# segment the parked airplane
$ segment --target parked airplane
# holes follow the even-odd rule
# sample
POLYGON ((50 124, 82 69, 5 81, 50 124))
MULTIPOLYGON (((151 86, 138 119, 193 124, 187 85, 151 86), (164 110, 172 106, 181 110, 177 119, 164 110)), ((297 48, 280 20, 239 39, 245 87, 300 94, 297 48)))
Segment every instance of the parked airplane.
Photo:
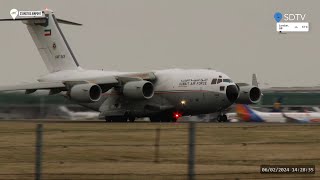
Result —
POLYGON ((75 112, 70 110, 65 106, 59 106, 58 108, 61 112, 65 113, 65 114, 67 118, 72 120, 85 119, 98 119, 99 115, 99 113, 97 112, 75 112))
MULTIPOLYGON (((236 113, 239 119, 243 121, 250 122, 276 122, 283 123, 292 122, 303 123, 320 122, 320 113, 318 112, 262 112, 251 109, 248 105, 238 104, 236 106, 236 113)), ((235 118, 232 113, 230 116, 232 119, 236 119, 235 118)))
POLYGON ((149 117, 151 121, 173 121, 182 116, 189 115, 193 115, 217 112, 219 121, 226 121, 227 119, 224 110, 234 103, 255 103, 259 101, 262 93, 258 87, 247 85, 240 87, 231 80, 226 74, 212 70, 206 69, 194 69, 190 70, 176 69, 160 70, 143 73, 131 72, 121 72, 94 70, 86 70, 81 68, 67 41, 58 23, 73 25, 82 25, 77 23, 56 18, 55 14, 50 10, 47 9, 43 11, 44 17, 29 18, 3 19, 1 21, 21 21, 26 24, 30 34, 46 66, 50 73, 38 79, 38 82, 19 85, 1 87, 0 91, 19 90, 26 90, 26 94, 32 93, 40 89, 45 89, 50 90, 49 94, 55 94, 63 92, 67 98, 84 106, 100 112, 100 117, 105 117, 106 121, 134 121, 136 117, 149 117))

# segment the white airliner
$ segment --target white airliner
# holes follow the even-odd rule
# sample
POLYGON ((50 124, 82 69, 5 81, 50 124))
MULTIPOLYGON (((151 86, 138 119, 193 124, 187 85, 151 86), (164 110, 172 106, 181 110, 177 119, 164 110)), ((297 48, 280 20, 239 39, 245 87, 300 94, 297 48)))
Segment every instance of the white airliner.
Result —
POLYGON ((50 94, 64 93, 66 97, 75 102, 84 106, 100 112, 100 117, 104 117, 107 121, 134 121, 136 117, 149 117, 151 121, 174 121, 182 116, 219 112, 217 117, 219 121, 226 121, 227 119, 224 110, 234 103, 255 103, 259 101, 262 93, 258 87, 250 86, 239 86, 233 82, 228 76, 223 73, 207 69, 194 69, 190 70, 176 69, 160 70, 141 73, 133 72, 119 72, 96 70, 86 70, 81 68, 67 41, 58 23, 73 25, 82 25, 57 18, 51 10, 43 10, 44 17, 31 18, 1 19, 0 21, 17 21, 21 20, 26 25, 37 48, 49 72, 49 74, 39 78, 38 82, 11 86, 0 87, 0 91, 19 90, 26 90, 26 94, 30 94, 40 89, 45 89, 50 90, 50 94))
POLYGON ((235 119, 238 118, 243 121, 252 122, 270 122, 285 123, 289 122, 300 123, 311 123, 320 122, 320 113, 318 112, 262 112, 251 109, 249 106, 241 104, 237 104, 236 107, 236 113, 237 117, 233 116, 236 114, 232 113, 228 114, 228 115, 231 119, 235 119))

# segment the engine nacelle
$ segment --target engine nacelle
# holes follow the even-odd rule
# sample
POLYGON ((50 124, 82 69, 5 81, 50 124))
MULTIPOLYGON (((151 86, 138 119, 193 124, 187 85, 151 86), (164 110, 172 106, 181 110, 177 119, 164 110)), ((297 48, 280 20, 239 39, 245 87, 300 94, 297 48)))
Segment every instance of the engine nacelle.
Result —
POLYGON ((238 99, 235 102, 235 103, 240 104, 251 104, 258 103, 260 101, 261 97, 261 91, 258 87, 252 86, 240 86, 239 88, 240 90, 238 99))
POLYGON ((102 91, 99 85, 91 83, 87 83, 89 84, 80 84, 74 85, 71 89, 69 94, 71 99, 76 101, 86 103, 95 102, 99 100, 101 96, 102 92, 102 91))
POLYGON ((149 99, 153 97, 154 93, 154 88, 152 83, 151 82, 142 80, 143 81, 135 81, 127 82, 123 87, 123 93, 125 97, 136 99, 149 99))

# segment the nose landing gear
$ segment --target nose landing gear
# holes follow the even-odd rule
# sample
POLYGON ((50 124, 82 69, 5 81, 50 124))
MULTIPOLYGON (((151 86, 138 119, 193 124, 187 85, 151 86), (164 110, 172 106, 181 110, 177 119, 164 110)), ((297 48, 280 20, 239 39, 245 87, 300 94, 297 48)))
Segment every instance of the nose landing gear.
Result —
POLYGON ((220 122, 228 122, 228 118, 227 117, 225 114, 219 114, 217 117, 217 121, 220 122))

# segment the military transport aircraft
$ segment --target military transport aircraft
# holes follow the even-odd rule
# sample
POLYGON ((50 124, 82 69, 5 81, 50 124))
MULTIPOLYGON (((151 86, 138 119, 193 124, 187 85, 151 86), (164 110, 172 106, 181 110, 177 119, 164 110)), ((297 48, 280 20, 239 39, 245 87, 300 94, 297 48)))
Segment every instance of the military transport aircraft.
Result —
POLYGON ((60 19, 56 17, 52 10, 44 9, 42 17, 34 17, 10 19, 1 19, 0 21, 22 21, 26 26, 47 68, 50 73, 38 79, 38 82, 9 86, 0 87, 0 91, 21 90, 25 90, 27 95, 41 89, 49 90, 51 95, 61 93, 71 100, 79 104, 100 112, 100 117, 105 118, 107 122, 111 121, 116 122, 134 121, 136 117, 149 117, 151 121, 174 121, 182 116, 189 115, 193 115, 218 112, 218 121, 228 121, 224 110, 234 103, 245 103, 247 104, 259 102, 262 93, 258 87, 250 86, 239 86, 223 73, 207 69, 196 69, 190 70, 176 69, 160 70, 142 73, 132 72, 116 72, 97 70, 86 70, 81 68, 60 28, 59 23, 74 25, 82 25, 77 23, 60 19))

